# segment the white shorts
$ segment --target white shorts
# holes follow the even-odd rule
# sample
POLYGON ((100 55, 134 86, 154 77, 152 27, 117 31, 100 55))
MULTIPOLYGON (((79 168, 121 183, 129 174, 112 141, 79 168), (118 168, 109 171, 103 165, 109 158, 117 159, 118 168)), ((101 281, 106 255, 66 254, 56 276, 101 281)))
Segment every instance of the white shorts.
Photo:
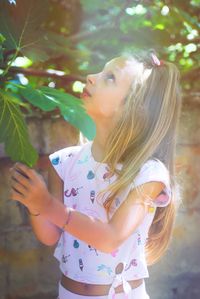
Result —
MULTIPOLYGON (((107 296, 88 296, 80 295, 73 293, 72 293, 64 288, 59 281, 59 294, 57 298, 58 299, 107 299, 107 296)), ((129 298, 134 299, 150 299, 150 298, 146 291, 145 281, 143 281, 143 282, 139 287, 132 289, 131 294, 130 292, 129 298)), ((127 297, 128 296, 123 293, 116 293, 115 295, 115 299, 126 299, 127 297)))

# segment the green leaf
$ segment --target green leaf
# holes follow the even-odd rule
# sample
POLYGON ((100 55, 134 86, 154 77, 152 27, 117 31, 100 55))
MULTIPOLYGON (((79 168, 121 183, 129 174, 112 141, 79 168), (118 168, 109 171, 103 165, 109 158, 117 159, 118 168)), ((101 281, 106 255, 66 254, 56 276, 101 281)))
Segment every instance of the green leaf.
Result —
POLYGON ((70 94, 57 89, 52 88, 44 86, 42 88, 41 86, 39 90, 41 91, 47 96, 54 98, 57 102, 59 104, 66 104, 66 102, 69 106, 74 107, 81 106, 83 110, 83 101, 80 99, 70 94))
MULTIPOLYGON (((26 102, 23 101, 23 98, 22 100, 19 94, 12 94, 10 93, 11 94, 10 99, 14 104, 18 104, 21 108, 22 107, 26 108, 29 112, 31 111, 30 104, 26 102)), ((7 92, 9 93, 9 91, 7 92)))
POLYGON ((34 89, 30 86, 24 87, 24 86, 20 88, 20 93, 28 102, 44 111, 51 111, 58 107, 64 119, 72 125, 81 131, 89 140, 93 139, 96 133, 96 129, 95 124, 89 115, 85 111, 82 100, 77 98, 70 94, 63 92, 59 90, 47 87, 44 86, 38 89, 34 89))
POLYGON ((34 106, 38 107, 39 108, 44 111, 51 111, 55 109, 58 104, 58 103, 53 97, 45 95, 42 91, 38 89, 34 89, 29 86, 20 89, 20 94, 29 102, 34 106))
POLYGON ((70 94, 54 89, 47 87, 41 87, 40 90, 41 91, 47 96, 54 99, 58 104, 58 106, 64 119, 70 123, 78 129, 90 140, 94 138, 96 133, 96 129, 95 124, 91 118, 85 111, 82 100, 77 98, 70 94))
POLYGON ((96 134, 96 130, 95 125, 93 121, 87 114, 80 110, 76 109, 71 109, 71 108, 64 105, 60 105, 60 108, 59 106, 62 115, 66 121, 67 121, 80 130, 89 140, 93 140, 96 134))
POLYGON ((27 128, 22 114, 18 105, 12 99, 12 94, 5 92, 1 90, 0 93, 0 142, 3 142, 5 145, 5 150, 9 157, 14 161, 18 161, 23 163, 29 166, 29 167, 33 167, 36 162, 38 158, 38 155, 36 151, 30 143, 27 128))

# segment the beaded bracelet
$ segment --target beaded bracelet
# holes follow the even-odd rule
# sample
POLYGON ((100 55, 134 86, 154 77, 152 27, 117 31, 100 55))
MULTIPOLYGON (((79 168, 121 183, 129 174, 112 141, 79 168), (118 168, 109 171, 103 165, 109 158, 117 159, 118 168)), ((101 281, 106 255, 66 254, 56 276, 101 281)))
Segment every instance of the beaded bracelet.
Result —
POLYGON ((71 216, 72 209, 70 208, 68 208, 68 215, 67 219, 65 223, 62 227, 62 230, 65 230, 70 220, 71 216))

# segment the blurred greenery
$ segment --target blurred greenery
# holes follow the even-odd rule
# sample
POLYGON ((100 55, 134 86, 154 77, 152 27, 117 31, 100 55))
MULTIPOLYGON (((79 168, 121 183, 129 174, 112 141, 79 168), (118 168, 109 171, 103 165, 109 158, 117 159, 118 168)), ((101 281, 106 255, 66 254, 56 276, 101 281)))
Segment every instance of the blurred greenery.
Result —
POLYGON ((153 48, 158 52, 161 59, 174 62, 179 68, 181 72, 181 81, 183 93, 188 94, 198 92, 199 64, 199 25, 198 14, 200 7, 200 0, 183 1, 133 0, 72 0, 19 0, 13 1, 1 0, 0 5, 0 109, 0 142, 4 143, 7 154, 15 161, 22 161, 30 166, 34 165, 38 157, 36 152, 30 143, 25 120, 29 117, 62 117, 84 133, 88 139, 93 139, 95 132, 95 127, 90 117, 85 113, 80 96, 87 73, 100 71, 107 61, 125 51, 133 52, 153 48))

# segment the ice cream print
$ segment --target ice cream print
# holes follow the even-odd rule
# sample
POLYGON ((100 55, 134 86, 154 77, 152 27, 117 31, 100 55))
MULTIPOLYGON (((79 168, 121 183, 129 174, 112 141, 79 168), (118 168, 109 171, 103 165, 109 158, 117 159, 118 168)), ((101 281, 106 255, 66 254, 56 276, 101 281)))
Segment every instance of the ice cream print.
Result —
POLYGON ((89 180, 94 179, 95 175, 93 171, 91 170, 90 170, 87 175, 87 179, 89 180))
POLYGON ((74 240, 73 245, 74 248, 79 248, 79 246, 80 246, 78 241, 76 240, 74 240))
POLYGON ((90 250, 91 251, 95 251, 95 252, 98 257, 98 253, 96 249, 97 248, 95 248, 90 245, 88 245, 88 246, 90 250))
POLYGON ((83 261, 80 257, 79 259, 79 267, 81 271, 83 271, 84 265, 83 266, 83 261))
POLYGON ((90 199, 92 203, 94 203, 95 197, 95 190, 91 190, 90 193, 90 199))
MULTIPOLYGON (((51 163, 55 166, 59 164, 60 162, 61 164, 61 160, 59 156, 57 156, 51 159, 51 163)), ((67 157, 73 157, 73 155, 74 154, 70 153, 65 156, 67 157)))
POLYGON ((58 165, 60 160, 58 156, 54 158, 51 160, 51 163, 56 166, 57 165, 58 165))

